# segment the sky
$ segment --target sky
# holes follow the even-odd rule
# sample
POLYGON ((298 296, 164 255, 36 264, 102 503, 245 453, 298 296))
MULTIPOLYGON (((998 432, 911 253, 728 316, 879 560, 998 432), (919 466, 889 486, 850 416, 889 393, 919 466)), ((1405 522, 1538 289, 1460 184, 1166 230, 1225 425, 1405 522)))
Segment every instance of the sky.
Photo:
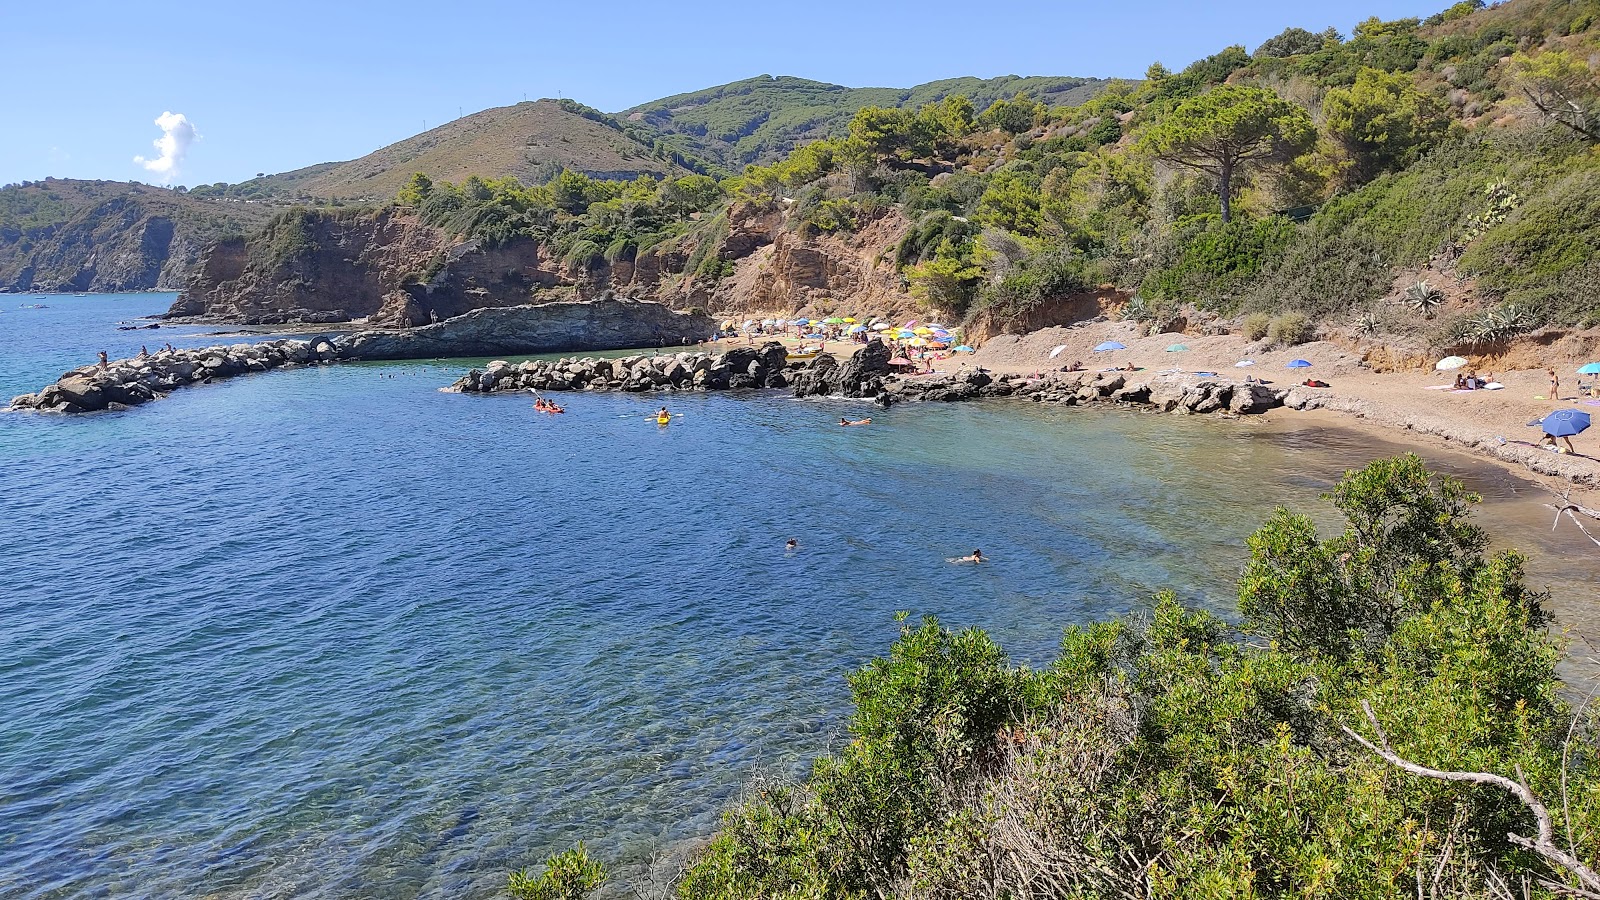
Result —
POLYGON ((955 76, 1042 75, 1140 77, 1153 60, 1177 70, 1234 42, 1251 49, 1288 26, 1349 31, 1371 14, 1387 19, 1430 15, 1450 0, 1144 0, 1137 2, 924 0, 910 5, 847 0, 679 4, 617 0, 605 3, 475 2, 442 3, 284 0, 274 3, 112 3, 61 1, 5 3, 7 77, 0 84, 0 185, 53 176, 193 185, 245 179, 321 162, 355 158, 468 112, 544 97, 568 97, 612 113, 657 98, 760 75, 792 75, 851 86, 906 86, 955 76))

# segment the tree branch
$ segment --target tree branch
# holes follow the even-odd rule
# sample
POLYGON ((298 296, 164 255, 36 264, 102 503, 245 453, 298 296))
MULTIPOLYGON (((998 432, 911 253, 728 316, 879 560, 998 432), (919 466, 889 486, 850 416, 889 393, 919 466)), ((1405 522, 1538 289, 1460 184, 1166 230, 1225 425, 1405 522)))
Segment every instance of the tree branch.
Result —
POLYGON ((1507 838, 1511 843, 1536 853, 1574 875, 1587 891, 1600 891, 1600 874, 1555 844, 1552 817, 1547 809, 1523 782, 1492 773, 1453 771, 1430 768, 1404 759, 1393 750, 1368 701, 1362 700, 1360 704, 1381 745, 1376 745, 1349 727, 1341 724, 1341 731, 1390 764, 1416 776, 1445 781, 1497 786, 1514 795, 1534 815, 1539 835, 1535 840, 1515 833, 1508 833, 1507 838))

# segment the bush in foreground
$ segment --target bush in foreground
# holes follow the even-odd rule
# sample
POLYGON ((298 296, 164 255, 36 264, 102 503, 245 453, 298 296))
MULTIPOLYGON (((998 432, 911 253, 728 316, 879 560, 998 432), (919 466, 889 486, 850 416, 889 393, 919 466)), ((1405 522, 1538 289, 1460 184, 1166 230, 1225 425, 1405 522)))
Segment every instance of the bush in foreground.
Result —
POLYGON ((1474 497, 1452 479, 1434 479, 1412 455, 1349 474, 1330 498, 1348 522, 1343 533, 1324 539, 1308 518, 1281 510, 1249 540, 1251 556, 1240 584, 1240 627, 1159 595, 1149 616, 1067 629, 1058 659, 1043 670, 1013 666, 982 630, 952 631, 931 618, 903 628, 889 654, 852 675, 851 741, 840 753, 819 759, 804 783, 763 783, 725 815, 721 830, 678 884, 683 898, 828 897, 1415 897, 1553 896, 1585 882, 1533 845, 1537 828, 1528 808, 1493 783, 1460 783, 1409 774, 1353 739, 1353 735, 1424 767, 1508 776, 1539 797, 1568 801, 1555 815, 1560 844, 1580 861, 1600 852, 1600 780, 1592 773, 1595 745, 1588 728, 1575 729, 1557 692, 1558 645, 1515 552, 1488 554, 1486 536, 1466 518, 1474 497))

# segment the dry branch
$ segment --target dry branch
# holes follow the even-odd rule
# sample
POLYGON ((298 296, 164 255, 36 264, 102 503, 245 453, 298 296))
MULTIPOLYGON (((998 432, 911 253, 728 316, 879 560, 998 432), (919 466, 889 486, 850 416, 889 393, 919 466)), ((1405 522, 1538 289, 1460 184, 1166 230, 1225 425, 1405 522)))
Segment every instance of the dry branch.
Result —
POLYGON ((1417 776, 1438 780, 1496 786, 1512 794, 1533 814, 1537 827, 1537 837, 1532 839, 1515 833, 1508 833, 1507 838, 1511 843, 1538 854, 1573 875, 1582 885, 1581 890, 1561 885, 1562 890, 1575 896, 1600 898, 1600 874, 1554 843, 1553 820, 1548 810, 1522 781, 1491 773, 1439 770, 1406 760, 1393 750, 1368 701, 1362 700, 1361 706, 1379 741, 1377 745, 1347 726, 1340 725, 1344 733, 1390 764, 1417 776))

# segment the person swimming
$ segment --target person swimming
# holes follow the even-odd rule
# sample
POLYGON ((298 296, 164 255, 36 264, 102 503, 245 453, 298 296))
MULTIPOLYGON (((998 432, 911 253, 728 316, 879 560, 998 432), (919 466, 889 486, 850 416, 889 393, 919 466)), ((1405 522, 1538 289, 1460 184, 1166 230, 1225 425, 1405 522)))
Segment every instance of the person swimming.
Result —
POLYGON ((974 549, 971 555, 954 560, 954 562, 969 563, 983 563, 983 558, 981 549, 974 549))
POLYGON ((791 538, 786 541, 785 548, 786 552, 794 552, 798 547, 798 543, 797 539, 791 538))
POLYGON ((871 418, 867 418, 859 420, 850 420, 841 416, 839 423, 840 426, 851 426, 870 425, 872 421, 871 418))

